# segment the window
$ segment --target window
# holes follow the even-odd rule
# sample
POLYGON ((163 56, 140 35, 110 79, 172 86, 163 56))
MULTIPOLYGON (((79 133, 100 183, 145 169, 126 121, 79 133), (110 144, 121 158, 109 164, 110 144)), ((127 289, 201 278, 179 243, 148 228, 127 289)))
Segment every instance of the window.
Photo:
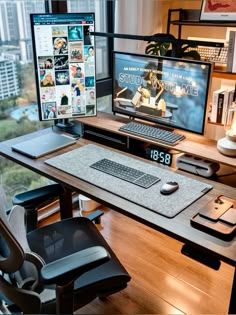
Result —
MULTIPOLYGON (((112 24, 107 18, 112 19, 110 12, 112 12, 113 1, 101 0, 10 0, 0 0, 0 121, 0 142, 24 134, 32 132, 40 128, 48 127, 52 123, 39 122, 36 115, 30 115, 31 111, 37 110, 35 85, 34 76, 34 67, 32 59, 32 47, 29 14, 35 12, 35 13, 52 12, 62 12, 66 10, 69 12, 95 12, 96 18, 96 30, 100 32, 111 32, 112 28, 112 24)), ((7 194, 9 203, 12 196, 21 191, 35 188, 48 183, 48 180, 20 166, 15 164, 0 156, 0 186, 2 186, 7 194)), ((109 56, 111 51, 110 40, 100 37, 96 38, 97 58, 97 79, 98 91, 100 91, 98 104, 101 104, 100 109, 109 111, 109 107, 111 107, 111 98, 105 96, 111 93, 110 65, 109 56)))

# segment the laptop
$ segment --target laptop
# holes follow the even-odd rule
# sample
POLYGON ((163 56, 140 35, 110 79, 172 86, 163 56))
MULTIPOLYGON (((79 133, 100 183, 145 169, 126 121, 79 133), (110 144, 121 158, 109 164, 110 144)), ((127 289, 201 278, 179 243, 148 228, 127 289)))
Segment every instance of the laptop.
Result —
POLYGON ((60 134, 53 133, 49 133, 35 138, 33 139, 27 140, 11 146, 12 150, 31 158, 38 158, 44 155, 48 154, 57 150, 76 143, 76 139, 71 138, 67 136, 60 134))

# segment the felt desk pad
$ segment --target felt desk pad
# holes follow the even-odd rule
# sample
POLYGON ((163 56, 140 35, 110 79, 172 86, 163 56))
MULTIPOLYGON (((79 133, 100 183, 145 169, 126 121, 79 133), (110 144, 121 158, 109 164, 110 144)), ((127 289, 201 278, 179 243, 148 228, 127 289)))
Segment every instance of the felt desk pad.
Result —
POLYGON ((175 216, 211 189, 214 187, 202 182, 176 173, 161 166, 156 163, 148 163, 102 147, 93 144, 89 144, 82 147, 46 160, 45 163, 92 184, 102 188, 112 193, 164 216, 170 218, 175 216), (161 180, 149 188, 145 189, 133 184, 90 167, 94 163, 104 158, 110 159, 114 161, 153 175, 161 178, 161 180), (160 190, 161 186, 168 181, 176 181, 179 185, 179 189, 170 195, 161 195, 160 190))

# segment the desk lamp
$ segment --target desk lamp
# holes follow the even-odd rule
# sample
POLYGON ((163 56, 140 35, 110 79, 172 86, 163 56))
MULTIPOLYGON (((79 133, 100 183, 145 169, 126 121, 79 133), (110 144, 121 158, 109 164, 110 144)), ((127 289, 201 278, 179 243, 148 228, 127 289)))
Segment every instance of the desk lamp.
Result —
POLYGON ((229 156, 236 156, 236 104, 234 101, 233 104, 229 107, 224 128, 226 133, 226 137, 223 138, 217 141, 217 149, 223 154, 229 156))

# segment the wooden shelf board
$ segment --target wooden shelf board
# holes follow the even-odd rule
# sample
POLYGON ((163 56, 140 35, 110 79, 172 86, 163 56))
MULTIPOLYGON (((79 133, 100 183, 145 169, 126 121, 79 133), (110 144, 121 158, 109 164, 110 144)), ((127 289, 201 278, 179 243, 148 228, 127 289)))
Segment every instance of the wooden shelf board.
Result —
POLYGON ((214 70, 212 76, 215 78, 223 79, 234 80, 236 79, 236 73, 231 73, 218 70, 214 70))
POLYGON ((221 22, 223 23, 211 22, 206 22, 195 20, 181 20, 183 21, 177 20, 171 21, 171 24, 179 26, 183 25, 188 26, 203 26, 220 27, 236 27, 236 23, 231 23, 225 22, 227 23, 221 22))

